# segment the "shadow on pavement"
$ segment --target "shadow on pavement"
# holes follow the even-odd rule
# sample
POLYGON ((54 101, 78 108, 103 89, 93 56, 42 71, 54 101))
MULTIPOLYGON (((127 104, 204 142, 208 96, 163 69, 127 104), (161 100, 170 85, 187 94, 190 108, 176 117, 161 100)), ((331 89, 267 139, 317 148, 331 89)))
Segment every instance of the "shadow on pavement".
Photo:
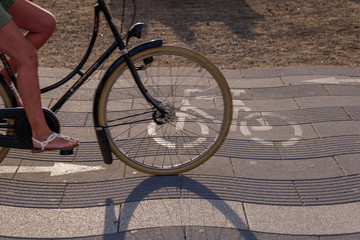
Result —
MULTIPOLYGON (((153 176, 140 183, 128 196, 124 203, 132 202, 136 199, 140 204, 140 200, 147 200, 152 193, 161 190, 159 189, 178 188, 179 184, 179 177, 177 176, 164 177, 158 176, 153 176)), ((116 234, 104 235, 103 240, 118 239, 138 239, 139 236, 143 239, 169 239, 169 235, 174 233, 167 233, 169 228, 163 228, 160 230, 157 228, 151 228, 150 231, 146 231, 140 234, 137 238, 136 235, 129 232, 124 232, 116 234)), ((202 184, 186 176, 181 176, 180 179, 187 182, 185 190, 195 193, 199 198, 208 200, 211 199, 215 199, 221 201, 221 197, 202 184)), ((226 217, 226 219, 234 225, 246 225, 245 220, 240 218, 234 210, 223 200, 219 205, 212 205, 226 217)), ((105 220, 105 226, 109 219, 116 219, 116 216, 113 199, 109 198, 105 201, 107 206, 105 220)), ((254 234, 249 231, 243 231, 232 229, 236 235, 247 235, 242 237, 243 239, 252 240, 256 240, 257 238, 254 234)), ((211 233, 213 234, 216 232, 217 236, 212 235, 210 239, 221 239, 225 231, 230 230, 228 229, 217 228, 217 231, 211 233)), ((170 228, 178 234, 184 235, 184 240, 187 233, 183 226, 179 226, 170 228)), ((134 213, 139 204, 130 204, 126 210, 127 213, 134 213)), ((131 219, 129 219, 119 223, 123 229, 127 229, 131 219)), ((103 229, 107 229, 106 225, 103 229)), ((120 210, 124 212, 124 209, 120 210)))

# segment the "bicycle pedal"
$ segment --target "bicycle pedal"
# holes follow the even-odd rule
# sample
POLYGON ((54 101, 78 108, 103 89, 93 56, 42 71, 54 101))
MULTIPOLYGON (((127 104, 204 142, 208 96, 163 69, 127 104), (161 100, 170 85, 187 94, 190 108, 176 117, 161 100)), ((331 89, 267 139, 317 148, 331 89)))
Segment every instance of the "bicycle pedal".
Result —
POLYGON ((74 149, 73 148, 71 149, 66 149, 60 150, 60 155, 73 155, 74 153, 74 149))

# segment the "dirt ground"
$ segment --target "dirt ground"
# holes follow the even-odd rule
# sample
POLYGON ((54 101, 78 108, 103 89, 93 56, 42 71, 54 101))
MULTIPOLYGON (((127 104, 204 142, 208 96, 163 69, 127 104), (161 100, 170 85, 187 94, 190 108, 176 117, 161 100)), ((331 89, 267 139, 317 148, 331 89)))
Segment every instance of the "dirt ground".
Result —
MULTIPOLYGON (((142 40, 133 41, 133 45, 152 39, 163 39, 167 45, 174 44, 194 49, 206 56, 221 68, 234 69, 265 68, 281 66, 291 66, 308 65, 360 67, 360 0, 265 0, 138 0, 136 4, 136 13, 135 22, 145 22, 146 26, 142 40)), ((95 0, 33 0, 39 5, 50 11, 56 16, 58 24, 56 33, 40 51, 40 67, 48 67, 69 68, 74 67, 86 50, 92 31, 95 0)), ((104 22, 101 22, 99 41, 93 53, 91 60, 95 59, 113 40, 104 22)), ((123 0, 106 0, 114 16, 114 20, 120 28, 123 5, 123 0)), ((126 0, 124 29, 128 28, 134 9, 132 1, 126 0)))

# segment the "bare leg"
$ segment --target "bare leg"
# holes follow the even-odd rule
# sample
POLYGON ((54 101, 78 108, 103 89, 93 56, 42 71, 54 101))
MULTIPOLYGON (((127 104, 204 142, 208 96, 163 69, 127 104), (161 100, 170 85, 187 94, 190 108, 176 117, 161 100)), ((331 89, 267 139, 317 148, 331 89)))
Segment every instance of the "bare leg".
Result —
MULTIPOLYGON (((21 0, 17 0, 7 11, 12 16, 12 20, 16 23, 17 27, 28 31, 25 35, 25 38, 34 46, 36 50, 40 49, 47 41, 52 35, 56 29, 56 21, 54 16, 49 12, 30 2, 21 0)), ((9 61, 12 68, 17 73, 17 67, 14 61, 11 58, 9 61)), ((10 83, 10 79, 5 69, 0 72, 10 83)))
MULTIPOLYGON (((47 126, 41 106, 40 91, 38 77, 38 64, 36 48, 41 46, 44 42, 44 32, 35 30, 38 26, 36 24, 38 16, 41 20, 46 14, 29 2, 22 0, 17 0, 7 11, 12 14, 13 18, 10 22, 0 29, 0 50, 8 55, 17 66, 18 80, 18 91, 23 101, 24 107, 32 129, 32 133, 34 138, 40 141, 45 141, 52 132, 47 126), (17 27, 28 28, 29 32, 25 38, 17 27)), ((78 140, 74 139, 66 140, 61 138, 57 138, 50 142, 47 148, 66 148, 78 145, 78 140)), ((34 143, 35 149, 40 147, 38 143, 34 143)), ((53 31, 49 31, 47 38, 51 35, 53 31)))

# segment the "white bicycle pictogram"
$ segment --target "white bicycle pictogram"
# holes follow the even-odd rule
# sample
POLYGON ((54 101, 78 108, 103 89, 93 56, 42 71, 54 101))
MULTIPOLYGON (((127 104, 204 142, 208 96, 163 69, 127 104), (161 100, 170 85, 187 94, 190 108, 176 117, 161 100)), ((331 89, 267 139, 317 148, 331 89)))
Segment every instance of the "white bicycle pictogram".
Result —
MULTIPOLYGON (((291 146, 295 144, 302 139, 303 132, 300 126, 284 117, 279 115, 268 112, 256 113, 251 113, 245 116, 238 125, 238 118, 240 110, 241 111, 249 112, 253 109, 245 106, 244 102, 240 100, 233 100, 233 119, 230 131, 237 131, 239 125, 240 132, 244 135, 248 137, 252 140, 264 145, 269 146, 275 145, 275 142, 279 144, 284 147, 291 146), (284 124, 292 129, 288 139, 280 141, 280 140, 275 141, 262 138, 256 136, 261 134, 259 133, 266 131, 274 131, 274 127, 264 120, 266 116, 280 119, 284 124), (259 125, 255 126, 248 126, 248 122, 255 120, 259 125)), ((241 93, 245 93, 245 90, 241 89, 231 90, 234 97, 239 97, 241 93)))
POLYGON ((251 140, 255 141, 264 145, 271 146, 275 144, 275 141, 261 139, 263 138, 256 137, 257 132, 266 131, 272 131, 274 126, 270 126, 267 122, 264 121, 263 117, 270 116, 278 118, 285 122, 293 128, 292 132, 292 136, 287 140, 280 141, 276 141, 284 147, 291 146, 297 143, 302 138, 303 134, 301 127, 290 121, 289 121, 284 117, 275 115, 271 113, 266 113, 259 114, 261 113, 254 113, 247 115, 244 119, 240 124, 240 130, 243 135, 250 137, 251 140), (256 119, 254 120, 259 123, 259 126, 248 126, 247 121, 252 119, 256 119))
MULTIPOLYGON (((240 100, 233 100, 233 119, 230 131, 233 132, 239 129, 242 134, 252 140, 263 145, 272 146, 276 143, 284 147, 291 146, 295 144, 302 139, 303 133, 301 127, 294 122, 290 121, 285 117, 268 112, 256 113, 251 113, 247 115, 238 123, 237 119, 240 111, 250 112, 253 111, 240 100), (279 140, 275 141, 259 137, 256 135, 261 135, 261 132, 270 131, 275 131, 273 126, 269 125, 264 119, 266 116, 280 119, 284 124, 293 129, 286 132, 290 137, 286 140, 279 140), (257 126, 249 126, 248 122, 258 122, 257 126)), ((215 124, 216 122, 215 118, 204 111, 191 105, 188 98, 182 100, 181 108, 175 113, 176 119, 173 127, 178 131, 183 132, 185 127, 187 118, 193 122, 196 122, 200 129, 199 136, 193 142, 183 143, 180 147, 178 143, 167 140, 158 136, 157 131, 157 124, 154 122, 149 123, 148 128, 148 134, 160 145, 170 149, 187 148, 196 147, 206 141, 206 135, 209 135, 210 130, 207 124, 202 119, 212 120, 215 124), (195 113, 196 115, 192 114, 191 112, 195 113)), ((190 96, 191 93, 203 91, 202 89, 186 89, 184 92, 185 96, 190 96)), ((245 92, 245 90, 232 90, 232 94, 235 96, 239 96, 240 94, 245 92)), ((197 99, 212 99, 206 96, 198 96, 197 99)))

